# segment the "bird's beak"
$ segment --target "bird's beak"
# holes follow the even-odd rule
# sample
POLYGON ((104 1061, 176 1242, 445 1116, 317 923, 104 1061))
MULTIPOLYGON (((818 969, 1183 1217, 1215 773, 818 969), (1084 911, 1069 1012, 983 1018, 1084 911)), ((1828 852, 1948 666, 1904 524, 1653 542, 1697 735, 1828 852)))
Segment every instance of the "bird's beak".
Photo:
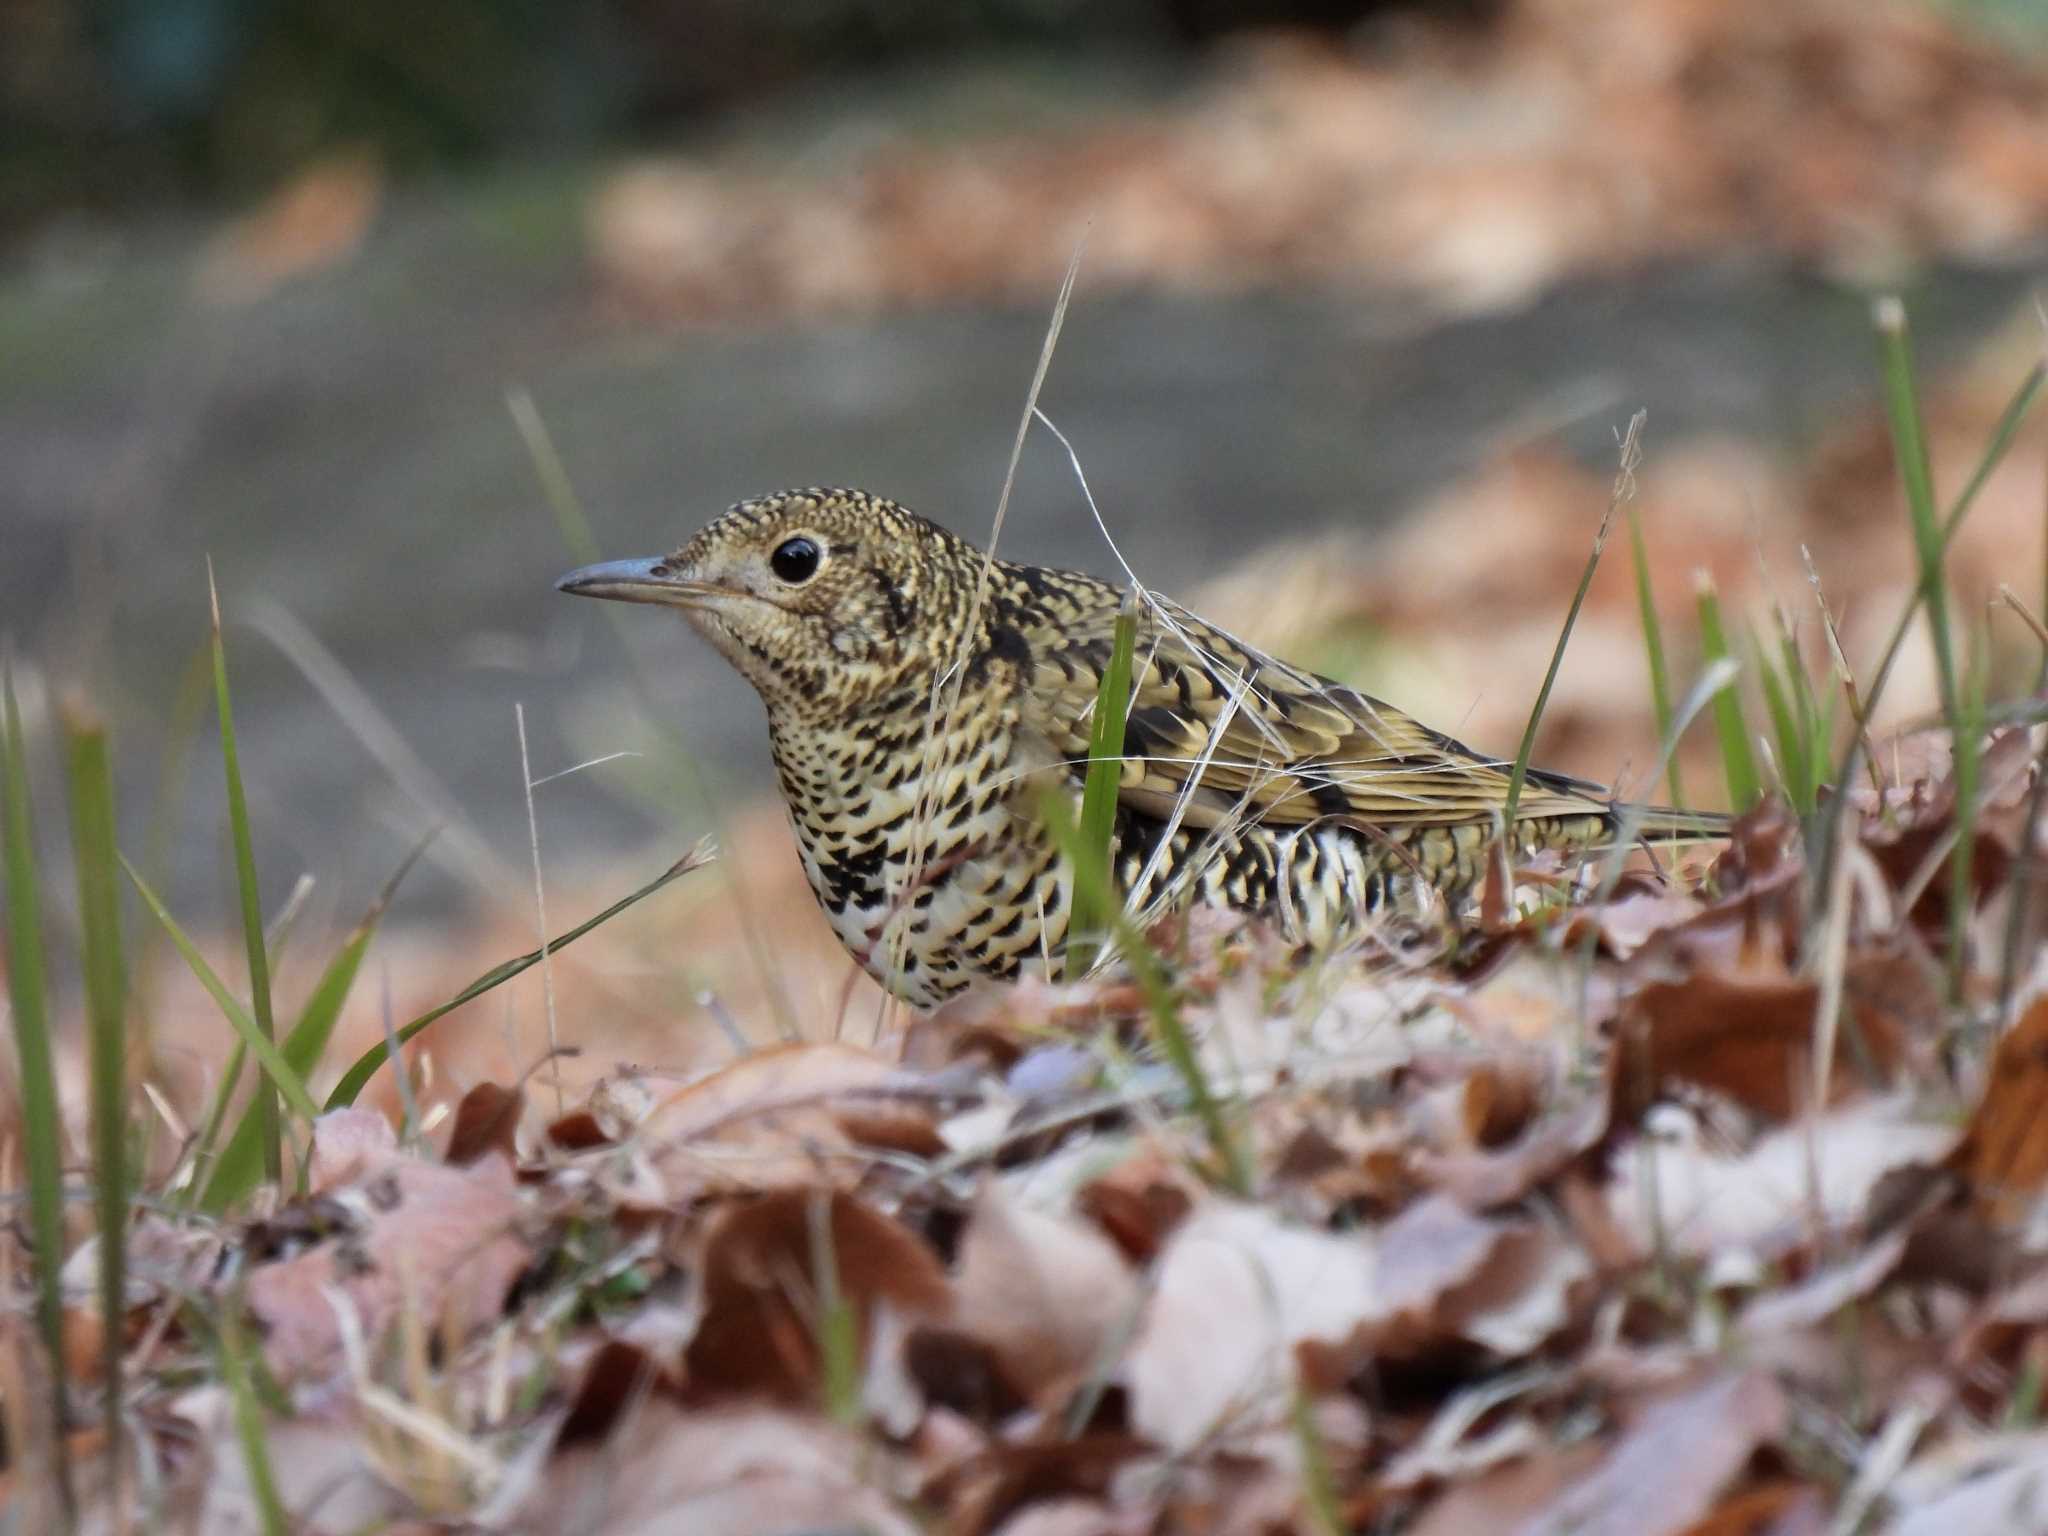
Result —
POLYGON ((679 576, 666 558, 640 558, 599 563, 572 571, 557 580, 556 589, 570 594, 632 602, 690 607, 699 605, 716 590, 711 585, 679 576))

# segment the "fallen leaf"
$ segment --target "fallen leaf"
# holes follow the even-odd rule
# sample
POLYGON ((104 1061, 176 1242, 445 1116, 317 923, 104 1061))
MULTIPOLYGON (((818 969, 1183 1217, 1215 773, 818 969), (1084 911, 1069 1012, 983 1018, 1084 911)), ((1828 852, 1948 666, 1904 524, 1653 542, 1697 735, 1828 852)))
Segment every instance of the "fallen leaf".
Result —
POLYGON ((365 1339, 376 1341, 404 1307, 418 1306, 429 1329, 456 1340, 499 1315, 510 1287, 533 1256, 519 1232, 524 1209, 508 1164, 491 1156, 458 1170, 393 1153, 381 1164, 362 1166, 354 1183, 329 1191, 350 1213, 346 1230, 291 1258, 257 1267, 246 1278, 246 1304, 265 1330, 265 1356, 275 1374, 286 1380, 328 1372, 340 1362, 341 1334, 333 1297, 352 1308, 365 1339))
POLYGON ((2048 994, 2038 998, 1999 1041, 1986 1078, 1985 1091, 1949 1164, 1966 1179, 1977 1205, 1987 1218, 2003 1226, 2017 1223, 2033 1208, 2048 1180, 2048 1116, 2041 1112, 2048 1099, 2048 994))
POLYGON ((606 1439, 568 1449, 553 1459, 533 1491, 509 1509, 494 1511, 496 1528, 533 1531, 602 1532, 607 1536, 799 1536, 803 1533, 860 1530, 868 1536, 917 1536, 918 1529, 879 1489, 885 1483, 872 1445, 818 1417, 761 1408, 687 1412, 656 1396, 629 1413, 606 1439))
POLYGON ((395 1132, 383 1115, 364 1107, 354 1106, 322 1114, 313 1124, 313 1144, 308 1171, 308 1193, 316 1196, 338 1185, 360 1178, 365 1168, 383 1164, 398 1146, 395 1132))
POLYGON ((631 1405, 658 1391, 676 1392, 680 1384, 644 1349, 622 1340, 606 1339, 584 1365, 554 1440, 557 1449, 565 1450, 583 1442, 602 1440, 631 1405))
POLYGON ((1826 1320, 1847 1304, 1867 1297, 1892 1277, 1905 1253, 1911 1234, 1898 1230, 1878 1240, 1851 1261, 1829 1268, 1798 1284, 1769 1291, 1750 1302, 1743 1310, 1737 1328, 1740 1337, 1754 1344, 1767 1345, 1774 1335, 1807 1330, 1826 1320))
POLYGON ((691 1401, 757 1392, 791 1403, 814 1403, 820 1392, 820 1296, 825 1264, 840 1297, 852 1309, 863 1346, 871 1340, 877 1308, 886 1304, 911 1317, 943 1318, 953 1305, 946 1274, 928 1245, 901 1224, 842 1192, 788 1190, 737 1202, 713 1221, 702 1242, 703 1315, 683 1357, 691 1401))
POLYGON ((992 1182, 979 1195, 960 1247, 955 1283, 957 1327, 987 1342, 995 1350, 1013 1387, 1027 1399, 1037 1400, 1041 1394, 1104 1363, 1111 1344, 1129 1331, 1138 1311, 1140 1287, 1121 1251, 1100 1232, 1076 1219, 1030 1208, 992 1182))
POLYGON ((515 1134, 526 1103, 523 1089, 482 1082, 467 1090, 458 1106, 443 1159, 452 1166, 464 1166, 475 1162, 491 1151, 501 1153, 509 1162, 517 1159, 515 1134))
POLYGON ((1464 1081, 1460 1102, 1465 1134, 1474 1146, 1495 1150, 1514 1141, 1533 1121, 1547 1097, 1548 1075, 1543 1065, 1527 1055, 1503 1055, 1477 1063, 1464 1081))
POLYGON ((1592 1269, 1580 1251, 1529 1222, 1496 1220, 1473 1215, 1447 1197, 1438 1194, 1415 1204, 1378 1230, 1372 1313, 1338 1346, 1307 1340, 1298 1349, 1307 1384, 1322 1392, 1338 1389, 1370 1361, 1420 1357, 1450 1341, 1470 1342, 1511 1358, 1529 1354, 1569 1319, 1569 1290, 1592 1269))
POLYGON ((1808 1484, 1781 1477, 1728 1498, 1705 1517, 1683 1531, 1682 1536, 1810 1536, 1819 1536, 1829 1528, 1827 1499, 1820 1489, 1808 1484))
POLYGON ((1118 1471, 1152 1451, 1142 1440, 1123 1434, 1088 1434, 1075 1439, 998 1443, 947 1474, 927 1490, 951 1507, 949 1529, 963 1536, 982 1536, 1024 1510, 1042 1503, 1066 1504, 1078 1496, 1098 1498, 1107 1492, 1118 1471))
MULTIPOLYGON (((271 1420, 266 1432, 269 1469, 276 1495, 287 1511, 319 1511, 321 1530, 388 1529, 410 1512, 410 1501, 380 1478, 363 1454, 357 1420, 337 1408, 271 1420)), ((215 1384, 184 1396, 180 1415, 198 1430, 207 1465, 191 1528, 224 1536, 260 1536, 266 1529, 262 1505, 251 1482, 249 1464, 233 1425, 233 1404, 226 1389, 215 1384)))
POLYGON ((1143 1536, 1149 1527, 1143 1515, 1135 1512, 1118 1515, 1108 1506, 1096 1500, 1070 1497, 1050 1500, 1030 1505, 1012 1515, 996 1529, 994 1536, 1143 1536))
MULTIPOLYGON (((1467 1208, 1482 1209, 1514 1203, 1585 1155, 1609 1133, 1613 1096, 1610 1084, 1602 1083, 1592 1091, 1584 1091, 1556 1106, 1527 1129, 1519 1139, 1502 1148, 1445 1154, 1419 1150, 1411 1160, 1415 1173, 1424 1185, 1451 1195, 1467 1208)), ((1611 1076, 1614 1058, 1610 1057, 1608 1072, 1611 1076)))
POLYGON ((1516 1459, 1453 1486, 1428 1505, 1408 1536, 1479 1536, 1511 1531, 1531 1508, 1545 1504, 1598 1463, 1604 1447, 1589 1440, 1516 1459))
POLYGON ((2037 1433, 1979 1437, 1939 1450, 1908 1465, 1887 1489, 1893 1513, 1889 1536, 2015 1536, 2048 1530, 2048 1434, 2037 1433))
POLYGON ((1076 1196, 1076 1210, 1095 1221, 1135 1265, 1149 1265, 1193 1208, 1196 1196, 1185 1170, 1161 1156, 1157 1149, 1149 1146, 1084 1186, 1076 1196))
POLYGON ((886 1091, 914 1080, 876 1053, 834 1043, 804 1043, 761 1050, 662 1097, 633 1128, 677 1194, 809 1187, 819 1182, 850 1182, 858 1177, 866 1161, 852 1154, 859 1143, 840 1117, 851 1112, 856 1129, 875 1129, 869 1116, 892 1103, 886 1091))
POLYGON ((1647 1409, 1598 1468, 1570 1484, 1541 1511, 1514 1528, 1518 1536, 1677 1536, 1707 1515, 1725 1489, 1759 1450, 1785 1435, 1790 1415, 1784 1394, 1765 1371, 1749 1371, 1722 1375, 1647 1409))
MULTIPOLYGON (((1817 983, 1775 974, 1700 971, 1678 982, 1652 983, 1635 992, 1625 1007, 1617 1081, 1625 1102, 1636 1112, 1677 1085, 1689 1085, 1720 1093, 1758 1114, 1781 1122, 1806 1106, 1813 1078, 1812 1051, 1820 993, 1817 983)), ((1852 992, 1847 995, 1830 1087, 1837 1100, 1857 1090, 1868 1071, 1889 1082, 1902 1060, 1905 1045, 1893 1015, 1874 1001, 1862 1000, 1852 992)))
POLYGON ((1176 1233, 1159 1259, 1152 1296, 1122 1372, 1131 1397, 1131 1427, 1170 1452, 1185 1453, 1213 1434, 1262 1429, 1284 1420, 1296 1381, 1295 1346, 1305 1342, 1338 1343, 1382 1309, 1375 1283, 1374 1241, 1363 1233, 1334 1235, 1284 1224, 1275 1214, 1257 1207, 1218 1203, 1197 1211, 1176 1233))
POLYGON ((1617 1225, 1643 1250, 1700 1259, 1734 1249, 1767 1257, 1802 1242, 1811 1231, 1838 1232, 1856 1223, 1885 1174, 1903 1165, 1940 1160, 1955 1143, 1956 1129, 1922 1117, 1909 1096, 1856 1103, 1767 1133, 1747 1149, 1721 1148, 1695 1120, 1672 1113, 1668 1133, 1643 1136, 1615 1153, 1607 1203, 1617 1225))

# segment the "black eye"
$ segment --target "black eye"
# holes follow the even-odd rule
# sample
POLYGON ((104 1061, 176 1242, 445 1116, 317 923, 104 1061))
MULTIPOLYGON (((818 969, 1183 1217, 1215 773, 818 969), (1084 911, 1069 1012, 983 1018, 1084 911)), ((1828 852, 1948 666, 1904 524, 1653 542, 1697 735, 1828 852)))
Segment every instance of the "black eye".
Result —
POLYGON ((786 540, 774 550, 770 558, 771 569, 778 578, 793 585, 808 581, 816 572, 820 562, 820 551, 816 543, 808 537, 798 536, 786 540))

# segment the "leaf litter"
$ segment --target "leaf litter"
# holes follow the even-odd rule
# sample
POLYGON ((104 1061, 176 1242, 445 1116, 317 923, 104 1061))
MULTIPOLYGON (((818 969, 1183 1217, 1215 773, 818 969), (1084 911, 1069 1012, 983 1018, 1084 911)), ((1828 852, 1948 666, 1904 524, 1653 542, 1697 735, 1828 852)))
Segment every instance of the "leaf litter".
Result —
MULTIPOLYGON (((471 1087, 430 1145, 357 1108, 316 1122, 301 1194, 204 1234, 149 1214, 130 1235, 133 1410, 166 1510, 197 1531, 263 1528, 224 1388, 193 1384, 226 1316, 255 1344, 278 1492, 303 1530, 350 1530, 372 1521, 504 1530, 1105 1532, 1322 1530, 1314 1511, 1375 1531, 1708 1532, 1817 1530, 1858 1511, 1870 1530, 2033 1529, 2048 1465, 2037 1423, 2048 1345, 2048 994, 2023 998, 2004 1034, 1986 1029, 1992 973, 1973 971, 1961 1010, 1943 1004, 1935 931, 1902 915, 1919 860, 1890 856, 1909 835, 1952 841, 1954 793, 1932 776, 1852 806, 1868 890, 1841 914, 1809 910, 1798 827, 1766 805, 1708 866, 1630 873, 1602 900, 1509 918, 1478 964, 1397 966, 1286 956, 1252 925, 1199 918, 1156 930, 1211 1077, 1255 1159, 1254 1199, 1212 1183, 1181 1081, 1152 1061, 1143 1001, 1119 975, 998 990, 917 1025, 898 1057, 835 1042, 776 1046, 688 1080, 622 1069, 556 1119, 514 1083, 471 1087), (1836 1052, 1816 1060, 1821 988, 1799 961, 1828 920, 1848 924, 1836 1052)), ((1977 859, 1973 952, 1996 956, 2008 902, 2027 898, 2020 785, 1997 786, 1976 830, 2002 857, 1977 859)), ((70 1309, 97 1336, 89 1285, 70 1309)), ((2033 765, 1996 746, 2021 782, 2033 765)))

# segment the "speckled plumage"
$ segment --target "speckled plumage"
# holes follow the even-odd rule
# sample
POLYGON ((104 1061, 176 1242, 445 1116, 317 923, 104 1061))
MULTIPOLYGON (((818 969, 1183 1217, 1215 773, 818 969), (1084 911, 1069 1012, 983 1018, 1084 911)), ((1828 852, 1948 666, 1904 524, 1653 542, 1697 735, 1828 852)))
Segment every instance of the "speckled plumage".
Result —
MULTIPOLYGON (((857 491, 812 488, 739 503, 666 558, 589 567, 559 583, 568 592, 674 605, 753 685, 766 706, 774 761, 811 887, 843 944, 888 989, 927 1007, 983 977, 1005 977, 1063 952, 1072 879, 1041 824, 1039 798, 1048 781, 1080 794, 1091 716, 1123 591, 1094 577, 997 560, 892 502, 857 491)), ((1141 612, 1119 793, 1115 876, 1139 910, 1207 900, 1261 913, 1302 943, 1328 944, 1424 884, 1459 901, 1474 887, 1506 797, 1508 770, 1370 697, 1267 656, 1173 605, 1150 601, 1141 612)), ((1517 809, 1520 847, 1581 853, 1610 839, 1620 811, 1597 785, 1542 772, 1530 774, 1517 809)), ((1656 810, 1640 821, 1642 835, 1674 837, 1713 831, 1714 819, 1656 810)))

